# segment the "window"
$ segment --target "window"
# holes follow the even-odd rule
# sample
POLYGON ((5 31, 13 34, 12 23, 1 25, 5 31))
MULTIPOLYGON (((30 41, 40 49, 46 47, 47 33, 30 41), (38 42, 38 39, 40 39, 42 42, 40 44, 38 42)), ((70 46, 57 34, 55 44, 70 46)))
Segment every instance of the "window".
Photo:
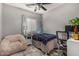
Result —
POLYGON ((22 31, 24 35, 28 35, 27 34, 32 32, 36 32, 37 28, 37 20, 32 18, 23 17, 22 24, 22 31))

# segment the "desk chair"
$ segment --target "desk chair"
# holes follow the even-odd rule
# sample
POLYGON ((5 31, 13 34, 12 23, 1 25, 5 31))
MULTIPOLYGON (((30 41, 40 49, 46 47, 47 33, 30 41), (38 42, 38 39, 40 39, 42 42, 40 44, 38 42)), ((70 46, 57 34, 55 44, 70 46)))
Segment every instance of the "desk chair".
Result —
POLYGON ((56 31, 57 39, 58 52, 59 57, 60 55, 60 50, 62 50, 62 54, 66 56, 67 54, 67 44, 66 43, 68 38, 67 34, 68 36, 67 32, 63 31, 56 31))

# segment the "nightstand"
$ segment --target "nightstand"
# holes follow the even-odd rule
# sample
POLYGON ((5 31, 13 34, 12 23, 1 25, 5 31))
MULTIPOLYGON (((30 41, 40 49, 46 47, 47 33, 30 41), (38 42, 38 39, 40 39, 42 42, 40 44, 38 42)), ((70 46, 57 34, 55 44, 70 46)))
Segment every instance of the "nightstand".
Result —
POLYGON ((32 39, 33 33, 29 33, 25 38, 26 38, 27 42, 28 45, 32 44, 32 39))

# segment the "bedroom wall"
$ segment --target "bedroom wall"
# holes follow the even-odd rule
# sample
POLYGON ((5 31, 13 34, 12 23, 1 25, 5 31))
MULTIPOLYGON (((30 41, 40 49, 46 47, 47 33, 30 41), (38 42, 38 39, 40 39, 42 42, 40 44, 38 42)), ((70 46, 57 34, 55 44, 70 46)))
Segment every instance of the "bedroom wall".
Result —
POLYGON ((2 28, 2 23, 1 25, 2 21, 1 23, 2 19, 2 4, 0 2, 0 41, 2 37, 2 30, 1 32, 2 28))
POLYGON ((43 28, 45 32, 53 34, 57 32, 55 31, 60 31, 61 29, 61 31, 65 29, 65 27, 64 29, 65 25, 70 24, 68 23, 69 19, 71 19, 77 16, 79 17, 79 4, 74 4, 76 3, 72 4, 74 3, 69 4, 67 3, 68 4, 63 4, 60 6, 58 6, 58 7, 51 10, 43 15, 43 28))
POLYGON ((42 16, 39 14, 33 13, 23 9, 18 8, 5 4, 2 5, 3 9, 3 13, 2 18, 3 18, 2 23, 2 30, 3 28, 2 33, 3 33, 3 37, 7 35, 16 34, 21 33, 21 25, 22 15, 25 15, 26 17, 33 18, 37 20, 38 24, 40 23, 40 20, 42 20, 42 16))

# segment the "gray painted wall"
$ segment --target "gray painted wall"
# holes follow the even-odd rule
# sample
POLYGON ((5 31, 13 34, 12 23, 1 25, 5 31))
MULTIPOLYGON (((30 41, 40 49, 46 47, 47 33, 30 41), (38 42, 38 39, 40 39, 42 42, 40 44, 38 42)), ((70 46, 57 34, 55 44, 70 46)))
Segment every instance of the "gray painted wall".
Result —
MULTIPOLYGON (((38 21, 36 22, 40 22, 41 19, 42 21, 42 16, 39 14, 33 13, 26 10, 25 10, 11 6, 4 4, 1 6, 3 7, 3 11, 2 18, 3 18, 2 23, 2 27, 3 31, 2 29, 3 36, 14 34, 22 33, 21 32, 21 25, 22 15, 26 15, 24 16, 29 17, 36 19, 38 21)), ((38 23, 38 24, 39 24, 40 23, 38 23)))
POLYGON ((0 41, 2 37, 2 30, 1 32, 2 28, 1 26, 3 25, 1 24, 2 22, 1 23, 2 19, 2 4, 0 2, 0 41))
POLYGON ((74 4, 76 3, 72 4, 74 3, 69 4, 67 3, 68 4, 63 4, 60 6, 56 8, 51 10, 51 11, 48 12, 43 15, 43 27, 44 31, 48 33, 53 33, 51 34, 56 33, 56 31, 64 30, 66 28, 64 28, 66 24, 67 26, 69 19, 71 19, 75 17, 76 16, 78 16, 79 18, 79 4, 74 4))

